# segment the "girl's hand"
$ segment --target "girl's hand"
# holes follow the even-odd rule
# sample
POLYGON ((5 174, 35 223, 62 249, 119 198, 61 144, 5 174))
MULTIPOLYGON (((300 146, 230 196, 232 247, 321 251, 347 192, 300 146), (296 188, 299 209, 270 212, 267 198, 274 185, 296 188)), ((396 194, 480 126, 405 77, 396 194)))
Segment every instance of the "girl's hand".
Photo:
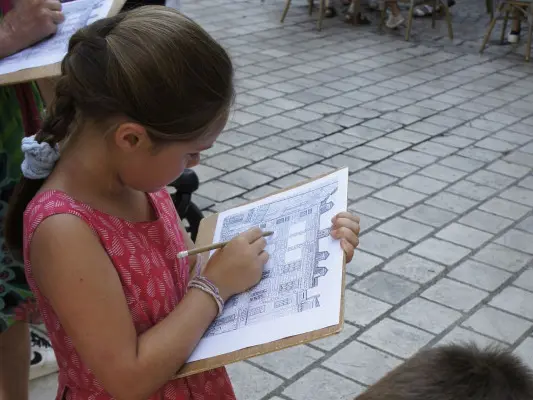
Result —
POLYGON ((346 255, 346 262, 350 262, 353 257, 355 248, 357 248, 359 241, 360 225, 359 227, 360 218, 347 212, 341 212, 332 218, 332 226, 331 235, 334 239, 338 239, 342 248, 346 255))
POLYGON ((226 301, 231 296, 245 291, 257 284, 261 279, 264 266, 268 260, 269 256, 265 251, 267 242, 259 228, 254 228, 239 235, 232 240, 223 248, 215 252, 208 262, 204 271, 204 275, 219 289, 221 297, 226 301))

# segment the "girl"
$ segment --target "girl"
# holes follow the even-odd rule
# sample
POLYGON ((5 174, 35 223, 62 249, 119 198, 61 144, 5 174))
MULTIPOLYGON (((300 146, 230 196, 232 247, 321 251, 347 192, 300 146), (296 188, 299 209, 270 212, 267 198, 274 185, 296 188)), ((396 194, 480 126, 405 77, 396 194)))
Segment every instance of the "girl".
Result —
MULTIPOLYGON (((165 186, 176 179, 184 169, 198 164, 200 152, 212 146, 225 125, 234 95, 232 63, 227 53, 200 27, 173 9, 155 6, 148 6, 99 21, 77 32, 70 41, 68 53, 62 63, 62 75, 57 85, 55 101, 40 133, 23 141, 25 157, 22 167, 24 177, 17 189, 8 217, 6 237, 11 248, 23 250, 26 274, 49 332, 59 365, 59 386, 56 399, 83 400, 125 399, 130 400, 235 399, 232 387, 223 368, 180 379, 173 379, 228 298, 253 286, 259 281, 268 256, 264 251, 265 241, 257 229, 243 233, 214 255, 200 273, 189 280, 189 265, 200 265, 199 259, 177 260, 177 253, 193 246, 180 223, 165 186)), ((350 260, 358 243, 358 219, 345 212, 335 217, 332 231, 350 260)))

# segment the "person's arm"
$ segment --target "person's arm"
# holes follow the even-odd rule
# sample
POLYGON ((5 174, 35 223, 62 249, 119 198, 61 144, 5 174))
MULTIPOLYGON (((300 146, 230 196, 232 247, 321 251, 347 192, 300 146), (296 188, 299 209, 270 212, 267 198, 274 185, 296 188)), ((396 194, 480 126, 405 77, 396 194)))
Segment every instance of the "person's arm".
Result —
POLYGON ((0 22, 0 59, 16 53, 53 34, 57 31, 57 25, 64 21, 64 16, 61 11, 62 7, 60 0, 17 0, 13 9, 6 14, 0 22))
MULTIPOLYGON (((48 218, 39 225, 32 240, 30 254, 33 275, 42 294, 47 298, 83 360, 110 394, 117 399, 145 400, 167 382, 185 362, 218 312, 217 304, 209 295, 199 290, 191 289, 166 318, 141 335, 137 335, 118 274, 98 239, 84 222, 72 215, 57 215, 48 218)), ((221 296, 225 299, 252 286, 259 281, 263 266, 268 257, 263 251, 265 244, 260 231, 242 237, 214 256, 216 267, 209 269, 209 279, 218 286, 221 296)))

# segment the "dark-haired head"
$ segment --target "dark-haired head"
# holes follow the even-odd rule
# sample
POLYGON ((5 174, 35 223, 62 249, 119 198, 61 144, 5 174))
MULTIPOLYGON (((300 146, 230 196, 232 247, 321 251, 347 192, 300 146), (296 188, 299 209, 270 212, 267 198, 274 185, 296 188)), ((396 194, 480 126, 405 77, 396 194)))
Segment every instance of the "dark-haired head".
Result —
MULTIPOLYGON (((37 141, 60 145, 63 154, 89 124, 98 129, 92 129, 110 137, 120 147, 136 146, 149 145, 153 152, 164 152, 166 148, 196 141, 212 143, 225 124, 234 96, 232 63, 226 51, 197 24, 171 8, 156 6, 146 6, 93 23, 74 34, 69 42, 68 53, 62 62, 62 73, 56 87, 55 100, 49 109, 41 130, 36 136, 37 141)), ((6 241, 11 249, 18 250, 22 248, 22 226, 23 214, 28 204, 45 181, 22 178, 13 195, 6 220, 6 241)), ((120 171, 122 180, 136 189, 150 191, 168 183, 178 176, 160 176, 160 182, 147 182, 146 164, 149 160, 136 157, 122 159, 128 167, 120 171)), ((185 166, 176 165, 173 175, 179 175, 185 166)), ((170 152, 168 157, 177 157, 170 152)))
POLYGON ((355 400, 533 400, 533 372, 516 356, 509 351, 498 347, 490 347, 481 349, 472 344, 466 345, 453 344, 425 350, 420 352, 392 371, 362 394, 355 400))

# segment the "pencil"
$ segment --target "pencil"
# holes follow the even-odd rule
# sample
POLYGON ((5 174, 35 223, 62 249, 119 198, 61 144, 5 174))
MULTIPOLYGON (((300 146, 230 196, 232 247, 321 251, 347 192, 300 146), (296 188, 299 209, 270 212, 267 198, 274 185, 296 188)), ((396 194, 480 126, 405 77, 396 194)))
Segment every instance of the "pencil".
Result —
MULTIPOLYGON (((195 255, 213 250, 222 248, 223 247, 229 243, 229 241, 224 241, 226 242, 221 242, 213 244, 206 246, 200 247, 187 251, 182 251, 178 253, 177 258, 179 259, 195 255)), ((265 231, 267 232, 263 232, 262 237, 267 237, 273 235, 274 232, 270 231, 265 231)))

